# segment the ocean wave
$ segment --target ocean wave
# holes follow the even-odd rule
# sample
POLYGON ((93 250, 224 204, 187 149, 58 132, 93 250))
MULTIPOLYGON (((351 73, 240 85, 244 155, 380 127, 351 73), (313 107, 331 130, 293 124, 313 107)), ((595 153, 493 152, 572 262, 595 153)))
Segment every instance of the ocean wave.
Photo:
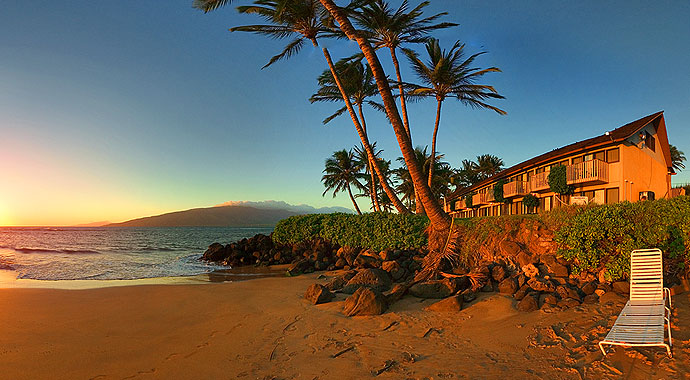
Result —
POLYGON ((4 248, 8 248, 21 253, 44 253, 67 254, 100 254, 100 252, 92 250, 80 249, 52 249, 34 248, 12 247, 1 247, 4 248))

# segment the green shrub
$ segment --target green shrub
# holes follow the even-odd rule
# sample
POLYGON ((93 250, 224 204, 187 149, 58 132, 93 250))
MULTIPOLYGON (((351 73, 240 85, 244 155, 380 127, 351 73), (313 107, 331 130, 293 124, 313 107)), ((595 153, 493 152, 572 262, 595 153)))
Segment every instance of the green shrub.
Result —
POLYGON ((613 281, 625 278, 629 275, 629 262, 630 252, 635 249, 660 248, 666 256, 666 272, 676 273, 687 270, 690 259, 690 197, 684 196, 671 199, 631 203, 625 202, 614 204, 579 207, 574 215, 565 218, 562 225, 556 232, 556 240, 561 246, 560 254, 567 259, 574 260, 574 268, 575 272, 606 267, 606 276, 613 281))
POLYGON ((505 202, 503 187, 507 182, 505 179, 500 179, 502 180, 497 181, 493 188, 493 192, 494 198, 496 202, 501 202, 501 203, 505 202))
POLYGON ((468 208, 472 208, 473 206, 473 199, 472 199, 474 194, 472 193, 465 195, 465 206, 468 208))
POLYGON ((573 190, 573 187, 567 184, 567 170, 566 166, 562 165, 558 165, 551 168, 547 178, 550 190, 558 194, 564 195, 571 194, 573 190))
POLYGON ((539 198, 532 194, 528 194, 523 197, 523 203, 530 211, 539 206, 539 198))
POLYGON ((320 237, 343 246, 358 247, 379 250, 390 248, 399 249, 409 249, 420 248, 426 244, 426 238, 423 232, 430 222, 426 216, 393 214, 377 212, 359 215, 339 213, 327 214, 317 214, 293 216, 278 222, 273 233, 273 239, 276 243, 291 244, 320 237))

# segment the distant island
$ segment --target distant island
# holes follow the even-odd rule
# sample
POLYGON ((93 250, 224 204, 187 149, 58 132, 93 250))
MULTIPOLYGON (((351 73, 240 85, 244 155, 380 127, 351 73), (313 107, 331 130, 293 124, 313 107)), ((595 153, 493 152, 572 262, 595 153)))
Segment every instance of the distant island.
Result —
POLYGON ((274 226, 278 221, 294 215, 339 212, 352 213, 352 210, 342 207, 331 207, 317 208, 307 205, 292 205, 279 201, 252 202, 244 201, 231 201, 213 207, 197 208, 181 211, 172 212, 159 215, 139 218, 123 222, 106 224, 106 227, 203 227, 267 227, 274 226))

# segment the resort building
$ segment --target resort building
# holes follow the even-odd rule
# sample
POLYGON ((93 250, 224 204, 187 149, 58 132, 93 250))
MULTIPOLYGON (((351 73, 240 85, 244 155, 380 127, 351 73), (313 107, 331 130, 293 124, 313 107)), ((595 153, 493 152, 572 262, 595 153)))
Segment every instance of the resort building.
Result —
MULTIPOLYGON (((520 214, 551 209, 565 203, 569 204, 595 202, 600 204, 671 197, 671 175, 675 174, 672 168, 671 158, 663 112, 658 112, 625 125, 604 134, 559 148, 520 163, 504 170, 491 177, 472 186, 458 190, 444 201, 445 211, 457 217, 491 216, 509 214, 520 214), (551 190, 548 179, 551 169, 558 166, 565 166, 565 180, 574 190, 568 195, 558 195, 551 190), (529 193, 538 198, 538 207, 528 207, 522 202, 529 193), (501 184, 503 201, 494 199, 502 193, 493 189, 501 184)), ((534 197, 529 197, 534 204, 534 197)))

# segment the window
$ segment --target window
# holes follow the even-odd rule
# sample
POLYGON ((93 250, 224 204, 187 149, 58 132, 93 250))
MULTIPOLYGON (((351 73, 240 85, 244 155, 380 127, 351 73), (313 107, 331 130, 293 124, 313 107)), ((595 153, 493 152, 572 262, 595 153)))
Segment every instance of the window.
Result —
POLYGON ((562 161, 557 165, 568 166, 569 163, 568 160, 564 160, 562 161))
POLYGON ((609 188, 611 189, 606 189, 606 193, 605 200, 606 204, 610 204, 619 202, 619 188, 609 188))
POLYGON ((581 156, 573 158, 572 162, 574 163, 572 164, 577 164, 583 162, 583 158, 584 157, 581 156))
POLYGON ((605 151, 599 151, 601 152, 597 152, 594 154, 594 158, 603 161, 605 161, 605 151))
POLYGON ((611 163, 618 162, 619 160, 619 148, 613 148, 615 149, 610 149, 606 151, 606 162, 611 163))
POLYGON ((647 132, 645 132, 645 146, 647 146, 650 150, 655 151, 655 140, 653 136, 649 133, 647 132))
POLYGON ((587 196, 588 201, 591 201, 594 197, 595 195, 595 191, 584 191, 579 195, 583 196, 587 196))
POLYGON ((513 205, 515 205, 515 215, 519 215, 523 213, 522 210, 522 202, 520 201, 521 202, 517 202, 513 205))

